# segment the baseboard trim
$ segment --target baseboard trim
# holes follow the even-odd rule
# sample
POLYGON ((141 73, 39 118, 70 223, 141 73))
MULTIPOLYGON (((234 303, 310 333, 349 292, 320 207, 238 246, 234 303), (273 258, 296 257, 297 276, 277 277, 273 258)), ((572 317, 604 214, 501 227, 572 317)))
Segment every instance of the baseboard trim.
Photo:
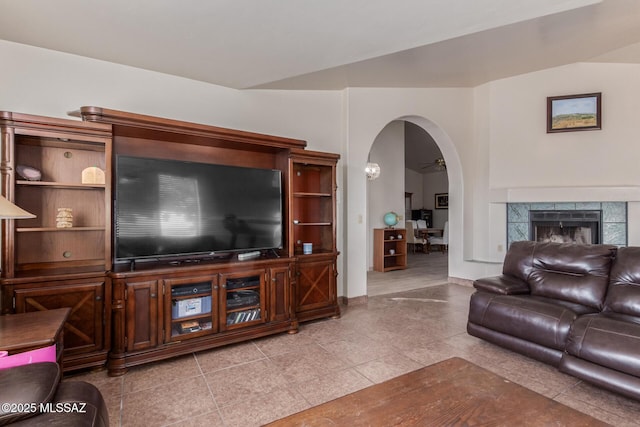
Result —
POLYGON ((366 295, 362 295, 364 296, 360 296, 352 298, 348 298, 343 296, 338 298, 340 298, 340 300, 341 304, 349 306, 350 304, 351 306, 358 305, 366 305, 368 302, 368 296, 366 295))
POLYGON ((473 280, 460 278, 454 277, 448 277, 448 282, 451 283, 457 284, 462 286, 473 287, 473 280))

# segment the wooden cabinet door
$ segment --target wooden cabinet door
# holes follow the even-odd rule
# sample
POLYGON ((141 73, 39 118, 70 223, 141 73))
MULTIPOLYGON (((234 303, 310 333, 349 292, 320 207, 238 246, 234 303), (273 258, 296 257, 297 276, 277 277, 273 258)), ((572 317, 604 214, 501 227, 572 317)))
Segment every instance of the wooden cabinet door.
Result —
POLYGON ((291 306, 291 298, 289 274, 289 268, 287 267, 270 268, 269 304, 269 321, 286 321, 291 318, 290 308, 291 306))
POLYGON ((266 322, 268 317, 268 308, 266 302, 265 292, 266 280, 266 273, 265 269, 255 269, 220 274, 220 321, 219 326, 221 331, 242 328, 247 326, 266 322))
POLYGON ((299 261, 296 282, 296 300, 295 302, 296 312, 300 320, 305 320, 309 316, 316 317, 312 315, 318 310, 329 308, 337 310, 337 302, 335 276, 335 261, 333 257, 332 259, 310 260, 299 261))
POLYGON ((49 286, 22 288, 14 290, 16 313, 43 311, 65 307, 69 307, 71 310, 64 328, 64 355, 93 352, 101 350, 104 344, 103 333, 104 303, 104 281, 87 283, 66 283, 49 286))
POLYGON ((171 279, 164 279, 165 292, 164 313, 164 332, 165 342, 181 340, 211 334, 218 332, 219 318, 218 309, 218 276, 202 276, 171 279), (193 303, 193 313, 185 313, 180 307, 186 307, 193 303), (191 327, 184 331, 185 324, 191 327))
POLYGON ((163 339, 159 337, 163 329, 158 326, 162 324, 162 308, 161 299, 158 293, 160 286, 157 280, 150 280, 141 282, 127 283, 125 292, 126 308, 126 328, 125 335, 126 351, 133 351, 156 347, 163 339))

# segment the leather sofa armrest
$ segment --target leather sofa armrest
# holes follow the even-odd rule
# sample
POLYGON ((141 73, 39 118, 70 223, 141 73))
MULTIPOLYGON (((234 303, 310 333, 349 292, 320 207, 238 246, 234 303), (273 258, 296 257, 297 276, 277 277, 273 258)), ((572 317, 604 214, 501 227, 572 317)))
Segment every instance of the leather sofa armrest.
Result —
POLYGON ((478 290, 496 294, 509 295, 528 294, 530 293, 530 289, 527 283, 515 277, 504 275, 478 279, 474 281, 473 286, 478 290))
POLYGON ((39 362, 0 370, 0 402, 4 404, 0 412, 0 425, 4 425, 37 415, 41 403, 51 402, 57 390, 61 377, 61 369, 55 362, 39 362))

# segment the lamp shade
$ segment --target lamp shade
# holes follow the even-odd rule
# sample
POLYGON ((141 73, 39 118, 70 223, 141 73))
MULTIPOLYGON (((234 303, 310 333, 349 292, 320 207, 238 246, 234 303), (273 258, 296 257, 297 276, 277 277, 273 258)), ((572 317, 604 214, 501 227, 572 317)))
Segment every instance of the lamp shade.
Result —
POLYGON ((22 209, 9 201, 4 197, 0 195, 0 219, 20 219, 35 218, 36 216, 22 209))

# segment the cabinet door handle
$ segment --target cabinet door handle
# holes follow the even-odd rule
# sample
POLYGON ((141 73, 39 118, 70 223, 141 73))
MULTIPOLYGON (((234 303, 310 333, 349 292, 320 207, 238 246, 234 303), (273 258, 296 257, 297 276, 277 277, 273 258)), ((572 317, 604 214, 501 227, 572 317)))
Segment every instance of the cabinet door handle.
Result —
POLYGON ((213 287, 214 290, 218 290, 218 286, 217 285, 213 287))
POLYGON ((102 300, 102 297, 98 295, 99 296, 96 296, 95 300, 99 301, 102 300))
POLYGON ((156 294, 154 293, 153 293, 149 296, 152 298, 156 298, 156 294))

